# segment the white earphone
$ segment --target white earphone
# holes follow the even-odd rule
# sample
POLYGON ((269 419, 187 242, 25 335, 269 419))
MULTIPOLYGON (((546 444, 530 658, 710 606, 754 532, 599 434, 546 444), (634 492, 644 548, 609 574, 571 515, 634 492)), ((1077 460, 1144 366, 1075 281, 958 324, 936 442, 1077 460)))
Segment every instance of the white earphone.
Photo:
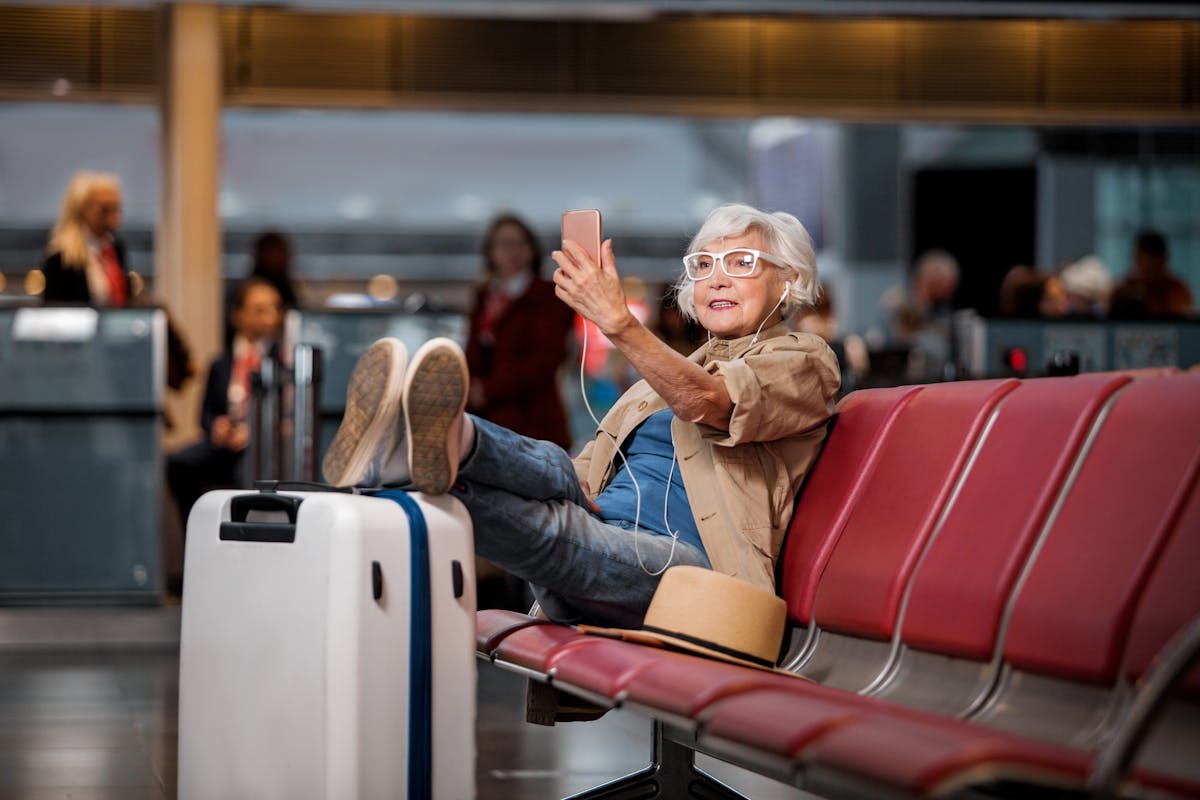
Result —
POLYGON ((780 307, 788 297, 790 292, 790 281, 785 281, 785 287, 778 301, 767 313, 760 324, 751 342, 751 345, 756 344, 758 340, 765 322, 769 319, 776 309, 780 307))

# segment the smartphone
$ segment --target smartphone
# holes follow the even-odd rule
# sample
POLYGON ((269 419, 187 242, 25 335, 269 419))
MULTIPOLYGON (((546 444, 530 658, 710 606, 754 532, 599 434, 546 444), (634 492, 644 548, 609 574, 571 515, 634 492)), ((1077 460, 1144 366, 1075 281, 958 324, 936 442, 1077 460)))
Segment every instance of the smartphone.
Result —
POLYGON ((561 235, 564 242, 569 239, 577 242, 583 246, 596 264, 600 264, 601 228, 601 216, 599 210, 593 209, 585 210, 571 210, 563 213, 561 223, 561 235))

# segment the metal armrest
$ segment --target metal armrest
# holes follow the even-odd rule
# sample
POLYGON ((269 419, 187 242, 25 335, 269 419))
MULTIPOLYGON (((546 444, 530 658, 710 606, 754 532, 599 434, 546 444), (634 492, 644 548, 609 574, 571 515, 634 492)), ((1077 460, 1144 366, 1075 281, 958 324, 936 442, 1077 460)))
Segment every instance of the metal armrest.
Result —
POLYGON ((1145 677, 1137 686, 1134 699, 1112 739, 1099 753, 1089 782, 1089 788, 1097 798, 1117 798, 1120 780, 1124 777, 1150 729, 1174 694, 1176 689, 1200 660, 1200 617, 1197 617, 1168 642, 1145 677))

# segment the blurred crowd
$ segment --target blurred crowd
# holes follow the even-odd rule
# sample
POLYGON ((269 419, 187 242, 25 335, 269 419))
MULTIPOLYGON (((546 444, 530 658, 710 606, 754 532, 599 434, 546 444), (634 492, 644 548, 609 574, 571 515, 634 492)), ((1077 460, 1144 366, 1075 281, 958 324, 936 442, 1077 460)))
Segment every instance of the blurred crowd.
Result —
MULTIPOLYGON (((555 377, 569 357, 582 360, 581 395, 600 410, 638 378, 600 335, 564 310, 541 272, 544 259, 536 232, 518 216, 504 213, 491 221, 483 235, 481 279, 472 296, 466 345, 473 376, 472 410, 522 433, 566 444, 578 437, 573 410, 566 407, 555 377)), ((953 318, 962 270, 953 253, 934 248, 916 258, 906 283, 885 291, 878 304, 887 330, 866 339, 841 328, 831 286, 825 285, 815 305, 793 316, 791 328, 820 335, 832 345, 842 362, 846 391, 862 383, 872 370, 872 353, 881 369, 892 353, 905 356, 905 380, 952 379, 953 318)), ((1191 316, 1195 304, 1189 286, 1171 270, 1167 238, 1160 232, 1146 228, 1134 236, 1127 272, 1120 279, 1094 254, 1051 270, 1020 264, 1003 275, 995 308, 1005 317, 1029 319, 1143 319, 1191 316)), ((42 266, 45 302, 118 307, 145 302, 140 278, 129 271, 120 232, 122 195, 117 175, 80 171, 67 185, 42 266)), ((269 229, 254 238, 246 281, 271 287, 280 311, 299 306, 302 299, 292 278, 292 247, 287 235, 269 229)), ((704 336, 681 318, 668 297, 656 298, 654 288, 630 278, 625 288, 631 309, 681 352, 691 352, 704 336)), ((196 374, 183 332, 169 321, 168 386, 177 389, 196 374)), ((238 348, 238 301, 247 286, 230 281, 225 296, 225 357, 238 348)), ((269 351, 277 331, 260 335, 269 351)))
MULTIPOLYGON (((522 434, 568 446, 591 437, 592 421, 640 377, 594 326, 589 326, 556 298, 554 285, 542 275, 545 257, 534 229, 517 215, 508 212, 493 219, 482 236, 480 280, 471 295, 465 348, 471 374, 470 411, 522 434)), ((195 499, 209 489, 245 483, 238 465, 249 442, 246 413, 252 378, 264 360, 277 357, 284 312, 304 304, 292 275, 293 248, 286 234, 268 229, 253 239, 246 278, 229 283, 225 298, 223 352, 208 366, 199 416, 200 436, 168 456, 169 484, 183 519, 195 499)), ((814 303, 788 319, 792 330, 815 334, 829 343, 843 368, 842 393, 883 382, 955 379, 954 316, 962 269, 952 253, 936 248, 915 259, 907 282, 885 292, 879 302, 887 333, 870 341, 841 327, 832 287, 823 285, 814 303), (880 380, 897 355, 902 365, 880 380)), ((1003 277, 996 306, 1004 317, 1029 319, 1143 319, 1191 316, 1194 301, 1187 284, 1171 271, 1167 238, 1156 230, 1143 230, 1134 237, 1127 274, 1119 279, 1093 254, 1051 270, 1016 264, 1003 277)), ((120 233, 123 195, 117 175, 80 171, 67 185, 42 266, 45 301, 116 308, 153 303, 128 267, 120 233)), ((632 312, 674 348, 687 355, 704 342, 706 332, 680 314, 669 293, 628 277, 622 286, 632 312)), ((184 334, 168 316, 167 383, 176 391, 198 375, 184 334)), ((496 581, 497 602, 512 602, 521 589, 502 575, 480 571, 496 581)))
POLYGON ((999 307, 1002 315, 1023 318, 1088 318, 1139 319, 1189 316, 1193 309, 1193 299, 1189 287, 1170 271, 1166 238, 1159 231, 1143 230, 1135 237, 1129 272, 1123 280, 1115 282, 1106 265, 1095 256, 1090 255, 1067 265, 1056 272, 1046 272, 1024 265, 1014 266, 1005 277, 1000 290, 999 307))

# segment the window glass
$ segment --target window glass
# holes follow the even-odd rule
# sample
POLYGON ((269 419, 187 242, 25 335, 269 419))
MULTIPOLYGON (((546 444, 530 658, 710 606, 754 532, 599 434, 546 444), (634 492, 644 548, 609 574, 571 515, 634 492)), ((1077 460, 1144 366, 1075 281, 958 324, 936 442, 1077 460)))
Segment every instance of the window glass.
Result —
POLYGON ((1127 164, 1106 164, 1097 168, 1095 203, 1097 242, 1097 253, 1116 277, 1125 275, 1130 265, 1133 242, 1139 230, 1145 227, 1155 228, 1165 235, 1168 241, 1170 270, 1190 285, 1194 297, 1200 297, 1200 166, 1189 164, 1142 166, 1127 164))

